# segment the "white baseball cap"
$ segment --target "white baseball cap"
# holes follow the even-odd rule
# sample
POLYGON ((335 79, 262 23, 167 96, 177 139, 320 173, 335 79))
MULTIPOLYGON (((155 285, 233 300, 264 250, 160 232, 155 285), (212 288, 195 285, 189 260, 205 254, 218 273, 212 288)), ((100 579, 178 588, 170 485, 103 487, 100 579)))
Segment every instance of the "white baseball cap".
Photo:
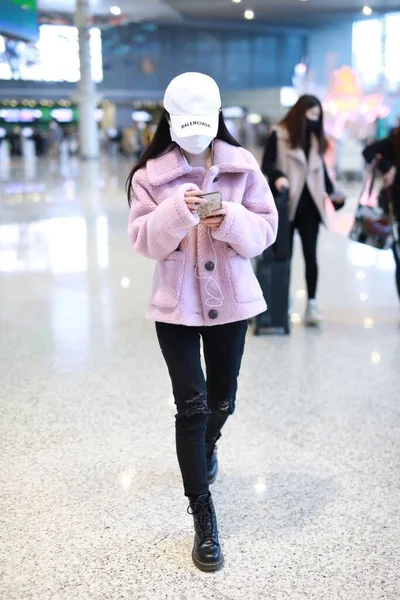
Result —
POLYGON ((217 83, 210 77, 204 74, 195 72, 188 72, 178 76, 172 80, 165 91, 164 100, 164 106, 170 116, 172 129, 178 137, 187 137, 197 135, 204 135, 216 137, 219 124, 219 113, 221 106, 221 97, 217 83))

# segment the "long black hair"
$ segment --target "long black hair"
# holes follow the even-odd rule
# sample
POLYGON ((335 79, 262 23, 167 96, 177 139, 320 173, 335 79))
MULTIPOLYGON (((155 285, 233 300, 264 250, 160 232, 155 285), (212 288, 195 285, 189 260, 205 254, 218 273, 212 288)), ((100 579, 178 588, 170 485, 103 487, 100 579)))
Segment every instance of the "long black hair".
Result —
POLYGON ((319 99, 312 95, 303 95, 298 100, 296 104, 290 109, 285 118, 281 121, 281 125, 285 126, 288 131, 292 148, 305 148, 306 144, 306 112, 317 105, 320 109, 320 116, 315 134, 319 141, 319 149, 321 156, 326 150, 327 146, 327 142, 324 131, 324 113, 322 105, 319 99))
MULTIPOLYGON (((172 141, 170 133, 169 116, 168 112, 164 109, 156 131, 152 140, 139 159, 137 163, 130 172, 126 182, 126 190, 128 198, 128 204, 131 205, 132 197, 132 180, 136 172, 144 166, 145 166, 148 160, 155 158, 163 154, 171 145, 172 141)), ((219 114, 219 126, 216 138, 236 147, 240 147, 239 143, 229 131, 224 120, 222 110, 219 114)))

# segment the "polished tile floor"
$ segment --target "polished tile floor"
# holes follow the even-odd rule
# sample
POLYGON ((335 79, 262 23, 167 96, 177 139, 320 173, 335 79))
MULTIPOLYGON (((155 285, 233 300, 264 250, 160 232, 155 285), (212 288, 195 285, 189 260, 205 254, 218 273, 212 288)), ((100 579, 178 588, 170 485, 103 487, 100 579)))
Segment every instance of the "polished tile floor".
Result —
POLYGON ((213 490, 226 560, 225 570, 215 575, 200 574, 191 563, 192 525, 186 509, 174 452, 174 409, 167 375, 157 347, 152 325, 143 319, 153 266, 130 250, 126 237, 127 208, 122 190, 129 163, 104 159, 94 165, 73 160, 2 164, 0 170, 0 596, 2 600, 399 600, 400 596, 400 351, 399 308, 394 286, 392 257, 348 242, 345 234, 350 224, 357 185, 350 189, 352 201, 320 240, 321 270, 320 299, 326 321, 321 331, 304 329, 302 322, 305 298, 299 247, 296 254, 292 295, 294 331, 292 337, 248 337, 237 412, 227 427, 220 448, 220 476, 213 490))

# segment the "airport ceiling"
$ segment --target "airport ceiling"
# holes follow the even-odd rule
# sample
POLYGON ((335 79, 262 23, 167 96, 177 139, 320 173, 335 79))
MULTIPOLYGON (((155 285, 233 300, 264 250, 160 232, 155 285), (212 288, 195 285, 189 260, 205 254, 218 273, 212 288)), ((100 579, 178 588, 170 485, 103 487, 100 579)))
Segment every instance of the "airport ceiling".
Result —
MULTIPOLYGON (((141 21, 153 20, 158 21, 177 21, 185 19, 232 21, 244 22, 244 11, 253 10, 255 15, 254 22, 258 22, 274 24, 294 24, 304 26, 323 23, 328 24, 333 21, 347 16, 351 17, 360 16, 364 4, 369 5, 375 12, 387 12, 399 10, 399 0, 238 0, 165 0, 92 0, 91 5, 95 14, 105 16, 110 14, 110 7, 117 5, 128 20, 141 21)), ((77 0, 38 0, 38 9, 47 12, 72 13, 77 0)))
MULTIPOLYGON (((129 20, 142 21, 159 21, 178 20, 182 18, 179 13, 162 0, 91 0, 90 4, 94 14, 98 16, 106 16, 113 17, 110 13, 110 8, 115 5, 121 8, 122 16, 126 16, 129 20)), ((76 0, 38 0, 38 10, 50 14, 65 13, 69 14, 74 12, 76 4, 76 0)))
POLYGON ((333 20, 347 16, 362 15, 361 10, 365 4, 376 10, 389 12, 399 9, 399 0, 270 0, 242 0, 238 3, 228 0, 168 0, 167 4, 186 17, 195 18, 211 18, 243 21, 244 11, 249 9, 255 12, 255 20, 272 23, 295 23, 303 26, 318 22, 328 23, 333 20))

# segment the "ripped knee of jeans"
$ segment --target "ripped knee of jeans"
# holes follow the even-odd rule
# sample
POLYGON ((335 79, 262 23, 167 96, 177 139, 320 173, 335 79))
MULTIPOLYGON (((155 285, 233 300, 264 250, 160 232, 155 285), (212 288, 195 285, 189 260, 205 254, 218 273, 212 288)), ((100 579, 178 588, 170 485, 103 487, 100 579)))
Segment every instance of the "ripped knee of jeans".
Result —
POLYGON ((228 398, 219 403, 218 404, 217 409, 219 414, 225 416, 232 415, 235 411, 235 398, 228 398))
POLYGON ((178 412, 178 417, 184 416, 189 418, 198 415, 209 415, 211 411, 209 410, 207 402, 207 393, 202 393, 192 399, 186 400, 184 409, 178 412))

